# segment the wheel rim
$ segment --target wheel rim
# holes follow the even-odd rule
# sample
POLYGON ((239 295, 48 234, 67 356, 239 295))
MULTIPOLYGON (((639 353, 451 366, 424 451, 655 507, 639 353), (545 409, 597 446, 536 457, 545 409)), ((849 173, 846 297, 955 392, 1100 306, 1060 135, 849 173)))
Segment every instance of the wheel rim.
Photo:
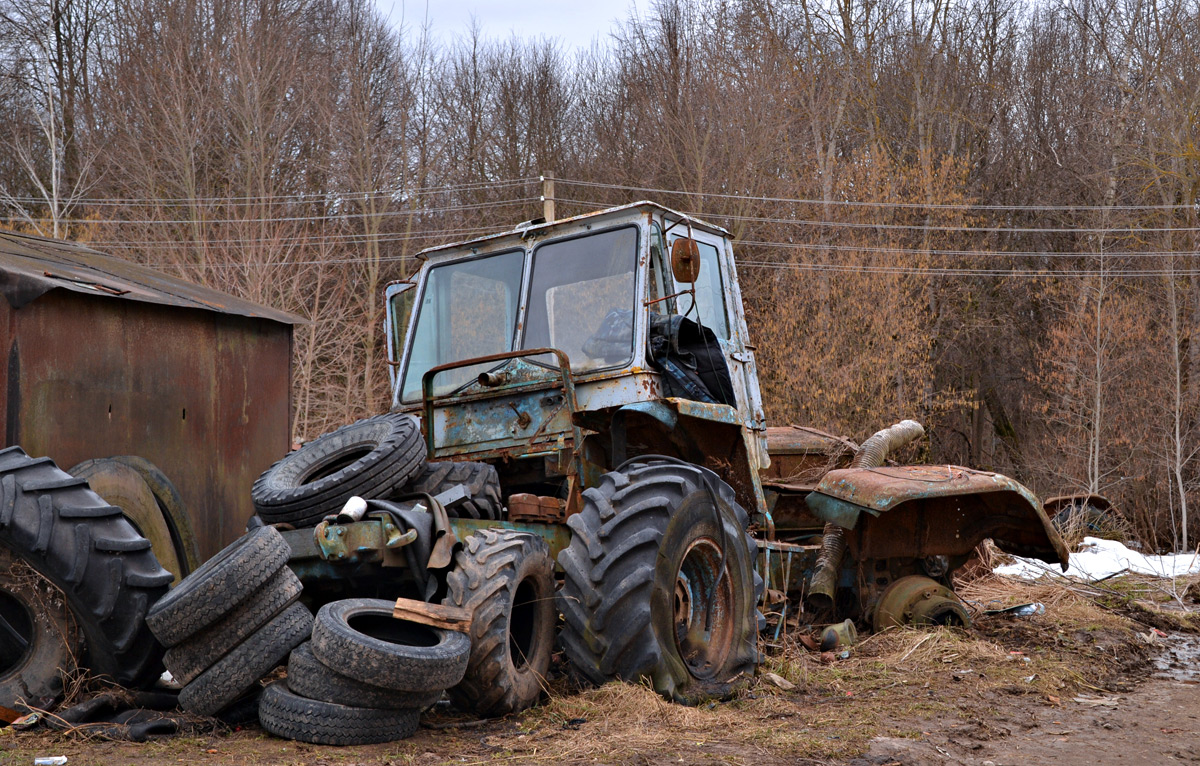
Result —
POLYGON ((683 557, 675 578, 674 607, 675 641, 680 656, 691 674, 699 679, 713 677, 724 665, 732 644, 733 622, 730 618, 733 608, 733 591, 727 559, 725 576, 721 577, 722 554, 720 546, 710 538, 701 538, 692 542, 683 557))
POLYGON ((7 591, 0 591, 0 676, 5 676, 23 664, 29 656, 33 639, 33 623, 28 609, 23 601, 7 591))

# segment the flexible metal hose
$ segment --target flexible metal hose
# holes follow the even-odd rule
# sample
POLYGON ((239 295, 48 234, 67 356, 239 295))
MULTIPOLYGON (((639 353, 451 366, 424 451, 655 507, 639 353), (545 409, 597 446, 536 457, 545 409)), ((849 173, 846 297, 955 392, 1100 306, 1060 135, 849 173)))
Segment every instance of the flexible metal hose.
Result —
MULTIPOLYGON (((833 606, 837 583, 846 547, 846 528, 827 522, 824 527, 822 545, 810 583, 807 599, 809 606, 815 609, 827 609, 833 606)), ((905 420, 877 432, 861 444, 853 458, 850 468, 872 468, 881 466, 892 451, 924 435, 924 430, 921 424, 913 420, 905 420)))

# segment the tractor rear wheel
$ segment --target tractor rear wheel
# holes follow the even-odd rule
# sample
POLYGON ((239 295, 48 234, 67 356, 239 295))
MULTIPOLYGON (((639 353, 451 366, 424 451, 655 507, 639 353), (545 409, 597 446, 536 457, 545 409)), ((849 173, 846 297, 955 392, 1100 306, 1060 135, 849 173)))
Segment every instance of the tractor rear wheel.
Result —
POLYGON ((756 596, 761 583, 753 569, 756 545, 746 532, 747 514, 737 503, 732 489, 709 470, 683 463, 650 460, 604 476, 599 486, 585 491, 582 511, 568 520, 573 540, 557 559, 566 576, 557 601, 565 619, 560 641, 569 660, 584 677, 597 684, 616 678, 632 681, 648 677, 659 694, 690 705, 708 698, 729 696, 738 678, 751 675, 758 661, 756 596))

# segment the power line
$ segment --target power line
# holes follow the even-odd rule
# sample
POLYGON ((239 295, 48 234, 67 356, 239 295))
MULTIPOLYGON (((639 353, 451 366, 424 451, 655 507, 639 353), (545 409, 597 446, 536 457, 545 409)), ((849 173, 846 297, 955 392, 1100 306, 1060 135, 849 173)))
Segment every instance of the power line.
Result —
MULTIPOLYGON (((248 196, 198 197, 174 199, 152 198, 78 198, 70 201, 74 205, 109 206, 189 206, 201 203, 214 203, 296 202, 301 203, 328 201, 365 201, 376 198, 394 198, 398 196, 407 199, 459 191, 490 190, 519 186, 538 182, 539 177, 518 178, 429 187, 420 187, 414 190, 400 188, 369 191, 338 191, 316 192, 276 195, 248 196)), ((44 203, 45 199, 37 197, 9 197, 13 201, 32 204, 44 203)))
MULTIPOLYGON (((103 224, 140 226, 185 225, 199 225, 269 223, 328 222, 330 221, 403 216, 419 216, 434 213, 467 211, 540 201, 540 197, 528 197, 516 199, 432 208, 422 208, 372 213, 316 215, 312 216, 289 216, 266 218, 255 218, 148 220, 143 221, 127 219, 82 219, 69 222, 82 225, 103 224)), ((0 217, 0 220, 10 222, 28 222, 28 218, 20 216, 0 217)))
POLYGON ((709 192, 695 192, 574 180, 556 177, 556 183, 579 186, 627 191, 733 200, 847 207, 890 208, 925 210, 930 209, 956 210, 1029 211, 1090 212, 1153 210, 1189 210, 1200 209, 1200 205, 1000 205, 932 203, 871 202, 842 200, 827 200, 709 192))
POLYGON ((390 233, 377 235, 357 234, 298 235, 275 237, 191 240, 166 241, 162 240, 148 240, 134 241, 126 240, 80 243, 100 248, 115 249, 163 249, 174 250, 213 246, 224 246, 233 247, 272 244, 295 246, 330 244, 345 244, 352 245, 373 242, 384 244, 416 240, 435 240, 451 236, 494 233, 500 233, 508 230, 508 226, 495 226, 459 229, 450 229, 409 233, 390 233))
POLYGON ((846 252, 862 252, 919 256, 926 255, 961 257, 1040 257, 1052 258, 1113 257, 1179 257, 1183 258, 1198 257, 1200 253, 1193 251, 1106 251, 1102 252, 1090 251, 1025 251, 921 249, 905 247, 842 245, 819 243, 804 243, 751 240, 734 240, 739 246, 770 247, 804 250, 846 252))
MULTIPOLYGON (((1200 227, 1149 227, 1139 226, 1117 227, 1023 227, 975 226, 931 224, 898 224, 828 221, 805 219, 786 219, 726 214, 713 214, 712 218, 743 222, 809 226, 816 227, 879 230, 928 231, 986 233, 1019 233, 1032 234, 1055 233, 1101 233, 1108 234, 1120 232, 1130 233, 1159 232, 1200 232, 1200 227)), ((604 203, 558 198, 557 201, 586 206, 607 207, 604 203)))
POLYGON ((814 263, 810 264, 784 264, 756 261, 743 261, 736 264, 740 267, 777 270, 861 274, 865 273, 904 276, 939 276, 943 277, 976 276, 1009 277, 1103 277, 1119 278, 1134 277, 1195 276, 1200 275, 1200 269, 1161 270, 1131 269, 1078 270, 1072 269, 1055 270, 1043 269, 995 269, 883 266, 814 263))

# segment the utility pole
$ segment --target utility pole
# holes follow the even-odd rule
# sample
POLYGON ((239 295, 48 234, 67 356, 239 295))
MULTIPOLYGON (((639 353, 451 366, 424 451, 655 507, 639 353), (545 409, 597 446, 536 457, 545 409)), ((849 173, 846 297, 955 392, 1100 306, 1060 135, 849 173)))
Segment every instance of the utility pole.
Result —
POLYGON ((551 222, 555 221, 555 187, 554 183, 555 177, 552 172, 544 172, 540 178, 543 185, 542 197, 543 207, 543 217, 546 222, 551 222))

